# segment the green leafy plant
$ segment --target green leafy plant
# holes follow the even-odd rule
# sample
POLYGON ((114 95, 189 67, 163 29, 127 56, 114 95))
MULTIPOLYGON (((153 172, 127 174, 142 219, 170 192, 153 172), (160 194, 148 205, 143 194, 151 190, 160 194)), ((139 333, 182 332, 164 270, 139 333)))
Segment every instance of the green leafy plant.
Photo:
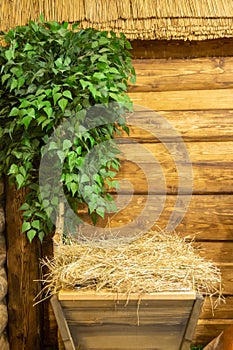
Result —
POLYGON ((19 26, 6 33, 1 33, 6 45, 0 46, 0 160, 0 176, 7 175, 11 183, 15 183, 18 189, 27 188, 25 202, 21 207, 23 218, 22 232, 26 233, 30 241, 37 235, 41 241, 45 234, 54 230, 54 222, 49 218, 58 216, 58 206, 61 199, 61 190, 65 195, 70 206, 76 212, 81 203, 86 203, 90 214, 94 221, 99 216, 103 217, 107 211, 114 211, 114 202, 107 189, 118 185, 113 179, 119 168, 118 149, 114 140, 114 135, 122 130, 128 131, 125 122, 125 113, 132 108, 130 101, 126 94, 128 79, 135 80, 135 74, 131 61, 129 50, 131 46, 123 34, 118 38, 114 32, 103 32, 92 29, 78 30, 76 24, 69 30, 68 23, 44 22, 42 16, 40 21, 31 21, 25 26, 19 26), (42 156, 50 151, 51 167, 61 168, 60 185, 56 185, 47 168, 47 184, 39 185, 39 167, 42 156), (65 134, 59 126, 67 122, 65 134), (87 157, 93 149, 94 157, 87 157))

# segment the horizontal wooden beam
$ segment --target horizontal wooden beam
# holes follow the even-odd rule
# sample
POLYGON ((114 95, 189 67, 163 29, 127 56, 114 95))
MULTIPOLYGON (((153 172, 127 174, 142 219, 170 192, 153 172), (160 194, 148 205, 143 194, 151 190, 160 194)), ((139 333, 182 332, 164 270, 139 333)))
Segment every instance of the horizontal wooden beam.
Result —
POLYGON ((233 324, 233 317, 232 317, 228 319, 219 318, 221 319, 204 319, 206 320, 200 319, 198 322, 196 329, 196 334, 193 340, 194 344, 195 343, 207 344, 209 342, 218 335, 228 326, 233 324))
POLYGON ((122 159, 121 168, 117 178, 122 181, 120 190, 117 193, 131 193, 133 188, 134 193, 141 194, 147 193, 152 194, 160 194, 164 193, 173 194, 179 191, 183 194, 192 193, 196 194, 219 193, 233 193, 233 141, 226 142, 214 142, 184 143, 146 143, 140 144, 136 143, 119 145, 122 152, 120 158, 122 159))
POLYGON ((232 78, 233 70, 233 57, 216 57, 214 58, 175 59, 171 60, 163 59, 136 59, 132 61, 136 72, 136 85, 129 85, 129 92, 167 91, 198 90, 208 90, 233 88, 233 82, 232 78))
POLYGON ((132 54, 134 58, 142 58, 140 59, 152 58, 156 59, 159 58, 170 59, 172 60, 176 58, 184 59, 184 58, 207 57, 225 57, 233 56, 233 42, 232 38, 222 38, 220 39, 199 41, 163 40, 133 40, 132 43, 133 51, 132 49, 132 54))
POLYGON ((222 89, 210 90, 207 89, 203 90, 168 91, 150 92, 129 92, 128 95, 132 101, 135 105, 144 106, 151 109, 159 111, 160 110, 208 110, 225 109, 225 110, 233 108, 233 89, 222 89))
POLYGON ((99 228, 105 228, 109 230, 116 228, 120 233, 122 229, 127 235, 134 234, 134 229, 140 231, 148 230, 151 228, 158 229, 158 227, 162 229, 166 228, 170 219, 171 214, 175 212, 182 220, 176 228, 176 232, 182 236, 187 236, 191 239, 195 238, 199 241, 208 240, 217 240, 221 241, 233 239, 232 233, 233 229, 232 215, 233 209, 233 194, 228 195, 194 195, 190 198, 186 196, 181 196, 181 202, 183 202, 183 208, 174 209, 177 198, 175 195, 167 196, 164 203, 162 196, 133 195, 128 197, 123 195, 118 197, 117 202, 120 209, 116 214, 107 214, 104 220, 98 220, 96 226, 93 225, 89 217, 86 213, 85 208, 80 209, 79 214, 83 221, 87 223, 86 232, 92 234, 99 228))
POLYGON ((130 130, 129 135, 123 134, 126 143, 132 139, 139 143, 148 142, 159 142, 162 140, 168 142, 173 142, 188 141, 186 142, 211 141, 220 142, 229 140, 233 140, 233 110, 183 111, 155 111, 142 107, 142 108, 135 106, 135 112, 128 115, 127 120, 130 130), (182 138, 179 141, 178 137, 182 138))
POLYGON ((233 296, 226 296, 224 297, 226 298, 221 301, 220 302, 219 298, 212 296, 214 297, 208 298, 210 297, 206 297, 203 305, 202 310, 200 317, 200 319, 208 319, 212 320, 223 319, 232 319, 233 309, 233 296))

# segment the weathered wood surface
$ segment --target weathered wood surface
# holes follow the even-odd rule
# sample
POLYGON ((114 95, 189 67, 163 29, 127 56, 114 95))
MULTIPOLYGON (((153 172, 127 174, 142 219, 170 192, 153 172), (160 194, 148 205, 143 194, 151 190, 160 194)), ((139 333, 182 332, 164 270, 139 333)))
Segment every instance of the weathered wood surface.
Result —
POLYGON ((160 40, 133 40, 132 43, 133 51, 132 49, 132 54, 134 58, 143 59, 172 59, 172 60, 177 58, 182 59, 186 58, 207 57, 225 57, 233 56, 233 39, 222 38, 224 39, 206 40, 202 41, 198 41, 160 40))
POLYGON ((8 304, 9 322, 8 326, 10 346, 11 350, 17 350, 21 349, 28 350, 41 350, 41 326, 42 318, 41 305, 33 306, 35 297, 39 292, 41 287, 39 282, 35 282, 41 279, 39 262, 40 252, 40 243, 35 240, 31 245, 26 236, 21 233, 21 227, 22 223, 20 214, 18 208, 22 203, 24 196, 24 192, 19 192, 14 189, 7 186, 6 191, 6 231, 8 251, 7 252, 8 284, 8 304))
POLYGON ((188 60, 182 59, 175 59, 171 60, 161 59, 154 60, 148 59, 142 60, 138 59, 133 60, 133 64, 136 72, 136 84, 129 86, 129 92, 162 91, 173 91, 175 86, 177 91, 188 90, 207 90, 233 88, 232 73, 233 75, 233 57, 215 57, 213 58, 197 58, 188 60))
POLYGON ((159 143, 128 144, 119 146, 123 153, 120 157, 122 161, 121 169, 117 177, 120 180, 128 180, 130 183, 130 187, 128 182, 123 183, 119 192, 122 193, 128 193, 133 185, 135 193, 141 193, 160 194, 166 191, 168 194, 175 193, 179 190, 184 194, 189 192, 192 185, 194 194, 207 193, 233 193, 233 142, 227 142, 212 142, 188 143, 185 145, 178 143, 163 144, 159 143), (190 181, 192 180, 192 171, 193 173, 193 186, 190 181), (182 179, 182 183, 178 182, 182 179))
POLYGON ((233 141, 233 110, 212 110, 190 111, 154 111, 144 107, 139 107, 135 106, 135 111, 133 114, 129 114, 127 121, 130 128, 130 134, 124 137, 124 139, 120 142, 131 142, 131 139, 141 143, 148 142, 152 142, 154 143, 162 141, 180 142, 177 136, 181 136, 183 141, 190 142, 196 142, 201 141, 208 142, 213 141, 217 142, 228 141, 233 141))
POLYGON ((213 321, 215 319, 233 319, 232 315, 233 315, 233 295, 229 295, 225 297, 225 301, 221 301, 219 304, 219 299, 215 297, 209 298, 210 297, 205 298, 204 304, 202 308, 202 313, 201 311, 200 319, 208 319, 213 321))
POLYGON ((6 302, 6 298, 8 287, 7 275, 5 266, 6 264, 6 250, 5 227, 5 214, 3 205, 4 197, 4 184, 3 179, 0 179, 0 350, 9 350, 9 344, 7 335, 6 331, 8 320, 8 312, 6 302))
MULTIPOLYGON (((76 348, 82 350, 94 349, 97 350, 104 349, 109 350, 113 348, 121 350, 142 349, 155 349, 162 350, 169 349, 173 350, 186 349, 186 345, 191 341, 199 313, 202 300, 198 303, 193 301, 196 296, 194 292, 180 293, 160 293, 143 297, 138 304, 138 294, 134 297, 133 293, 128 299, 126 295, 120 295, 115 297, 111 294, 106 295, 102 292, 94 294, 88 297, 87 292, 63 291, 59 295, 61 309, 52 301, 53 306, 55 309, 55 314, 60 313, 65 325, 62 329, 66 339, 69 332, 65 331, 67 322, 76 348), (189 323, 188 332, 186 327, 189 323), (67 296, 70 300, 65 300, 67 296)), ((69 341, 65 341, 68 345, 67 349, 73 349, 69 341)))
POLYGON ((183 300, 195 300, 196 296, 196 292, 193 290, 184 292, 180 291, 172 292, 160 292, 152 293, 145 295, 138 293, 130 293, 129 297, 126 293, 120 293, 114 294, 107 291, 101 290, 95 293, 96 292, 85 290, 61 290, 58 294, 58 299, 63 307, 72 307, 72 302, 76 301, 76 307, 81 303, 80 307, 93 307, 97 305, 102 308, 107 306, 111 308, 116 305, 126 306, 126 301, 128 306, 134 307, 138 305, 138 301, 140 300, 140 305, 143 306, 148 307, 148 303, 149 301, 151 306, 153 303, 158 304, 158 300, 168 301, 169 304, 171 300, 176 301, 181 301, 181 306, 183 300))
POLYGON ((53 309, 57 322, 59 328, 59 332, 63 341, 64 348, 67 350, 75 350, 74 342, 73 341, 68 324, 66 319, 64 316, 63 310, 60 303, 58 301, 56 296, 54 296, 51 298, 51 302, 53 309))
MULTIPOLYGON (((58 329, 56 320, 50 301, 50 299, 46 299, 42 304, 43 308, 43 345, 46 350, 46 348, 50 349, 50 347, 55 346, 53 347, 58 346, 58 329)), ((42 247, 42 254, 43 258, 48 259, 52 259, 53 257, 53 245, 52 234, 44 237, 43 243, 41 249, 42 247)), ((45 268, 47 267, 43 267, 43 274, 44 274, 48 273, 48 269, 45 268)), ((59 350, 61 350, 60 347, 59 350)))
MULTIPOLYGON (((184 203, 189 203, 187 209, 184 208, 184 217, 182 221, 176 229, 177 233, 183 236, 188 236, 192 238, 196 237, 197 240, 217 240, 221 241, 228 240, 233 240, 233 224, 232 220, 233 204, 233 195, 222 195, 193 195, 190 202, 184 195, 182 198, 184 203)), ((115 214, 109 215, 103 220, 97 221, 97 227, 115 227, 119 228, 127 225, 137 218, 137 226, 143 230, 158 227, 165 229, 171 214, 174 210, 176 200, 176 196, 170 195, 166 197, 166 201, 164 206, 162 196, 133 195, 135 196, 119 196, 118 201, 119 207, 123 209, 115 214), (146 205, 147 210, 140 214, 146 205), (162 214, 159 216, 160 210, 162 214)), ((85 223, 86 221, 90 226, 91 233, 95 228, 84 212, 80 215, 85 223)))
POLYGON ((222 318, 216 319, 200 319, 198 322, 194 339, 194 342, 197 343, 206 344, 211 340, 221 333, 228 325, 232 325, 233 323, 233 317, 229 318, 225 318, 227 319, 222 318))
MULTIPOLYGON (((136 165, 129 161, 124 161, 120 178, 131 181, 131 188, 125 183, 117 200, 121 211, 114 215, 110 215, 96 226, 109 227, 122 227, 139 218, 136 224, 142 230, 158 226, 165 228, 173 211, 177 197, 178 177, 173 157, 160 142, 173 143, 179 148, 178 144, 184 141, 191 159, 194 173, 194 193, 187 208, 186 207, 188 196, 180 196, 184 207, 177 210, 185 216, 175 230, 181 235, 196 239, 195 245, 202 247, 200 254, 216 262, 222 272, 226 304, 221 304, 212 316, 212 310, 208 297, 202 312, 196 334, 196 341, 208 342, 219 333, 227 323, 233 323, 232 312, 233 298, 232 258, 233 224, 232 218, 233 208, 232 178, 233 162, 233 81, 233 57, 222 58, 196 58, 192 60, 166 60, 162 59, 151 61, 144 60, 134 61, 137 74, 137 84, 130 88, 129 95, 135 103, 135 113, 127 118, 131 131, 130 136, 120 141, 130 154, 131 159, 138 154, 143 154, 136 165), (133 139, 143 147, 152 150, 152 159, 155 154, 162 169, 157 168, 159 174, 164 173, 167 183, 165 187, 167 191, 164 204, 162 196, 158 194, 162 184, 161 177, 155 172, 151 175, 154 195, 148 194, 146 177, 139 168, 140 162, 150 171, 151 163, 145 158, 145 152, 135 152, 131 144, 133 139), (134 190, 134 194, 127 195, 127 189, 134 190), (146 205, 146 211, 142 213, 146 205)), ((156 58, 208 56, 217 52, 216 57, 233 55, 233 40, 214 40, 202 43, 161 42, 160 41, 133 43, 133 53, 135 58, 145 57, 156 58)), ((85 215, 83 210, 83 219, 88 221, 85 215)), ((96 228, 89 226, 92 232, 96 228)), ((133 348, 137 345, 132 340, 133 348)))
POLYGON ((205 89, 207 90, 195 90, 175 91, 177 90, 170 91, 148 92, 129 92, 128 95, 132 101, 135 105, 144 106, 148 108, 152 109, 156 111, 161 110, 200 110, 233 109, 233 103, 232 99, 233 93, 233 89, 221 89, 211 90, 205 89))

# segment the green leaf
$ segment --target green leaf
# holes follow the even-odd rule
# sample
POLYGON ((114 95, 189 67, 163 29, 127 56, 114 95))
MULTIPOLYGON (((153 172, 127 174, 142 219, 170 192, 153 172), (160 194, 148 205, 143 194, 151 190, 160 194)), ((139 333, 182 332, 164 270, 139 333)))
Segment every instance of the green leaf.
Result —
POLYGON ((31 44, 27 43, 26 44, 23 51, 30 51, 34 50, 34 48, 31 44))
POLYGON ((64 152, 62 151, 58 151, 57 154, 62 164, 64 162, 65 156, 64 152))
POLYGON ((72 100, 73 98, 71 92, 69 90, 65 90, 62 95, 72 100))
POLYGON ((39 220, 34 220, 31 222, 31 226, 36 229, 39 230, 41 226, 41 224, 39 220))
POLYGON ((109 41, 109 39, 105 37, 101 37, 99 40, 99 45, 104 45, 109 44, 110 39, 109 41))
POLYGON ((95 79, 100 80, 106 79, 106 75, 104 73, 100 72, 96 72, 93 74, 93 78, 97 78, 95 79))
POLYGON ((29 230, 31 227, 31 226, 30 222, 24 221, 22 225, 21 231, 22 233, 29 230))
POLYGON ((33 229, 32 229, 28 231, 27 232, 27 236, 30 242, 31 243, 33 239, 36 235, 37 231, 33 229))
POLYGON ((14 50, 10 49, 9 49, 5 51, 5 56, 8 61, 10 61, 13 57, 14 59, 14 50))
POLYGON ((18 87, 18 80, 14 78, 13 78, 11 82, 10 88, 10 92, 11 91, 18 87))
POLYGON ((116 74, 120 74, 119 71, 120 70, 118 70, 114 67, 110 67, 108 71, 111 73, 116 74))
POLYGON ((17 86, 19 90, 22 86, 23 86, 25 82, 25 78, 23 77, 19 77, 18 80, 18 86, 17 86))
POLYGON ((30 207, 28 203, 23 203, 19 208, 19 210, 25 211, 23 210, 28 210, 30 207))
POLYGON ((72 196, 76 196, 75 195, 78 189, 78 185, 77 184, 72 182, 70 185, 70 189, 72 193, 72 196))
POLYGON ((130 78, 130 83, 135 84, 136 84, 136 75, 132 75, 130 78))
POLYGON ((40 17, 40 22, 43 23, 45 22, 45 19, 43 13, 41 13, 39 19, 40 17))
POLYGON ((10 118, 12 116, 18 116, 19 112, 19 109, 15 107, 13 107, 10 112, 9 114, 10 118))
POLYGON ((88 182, 89 183, 90 182, 90 178, 85 174, 84 174, 81 176, 80 183, 84 183, 88 182))
POLYGON ((12 76, 9 74, 4 74, 2 77, 2 83, 3 85, 5 81, 10 77, 12 76))
POLYGON ((63 141, 63 148, 62 146, 63 151, 65 151, 71 148, 69 147, 72 147, 72 142, 69 140, 67 139, 63 141))
POLYGON ((59 198, 57 197, 53 197, 51 201, 51 204, 57 206, 59 203, 59 198))
POLYGON ((19 189, 23 186, 25 178, 24 180, 24 177, 21 175, 23 174, 17 174, 16 177, 17 188, 19 189))
POLYGON ((54 62, 57 67, 60 68, 63 66, 63 62, 61 57, 60 57, 54 62))
POLYGON ((53 113, 53 109, 50 107, 47 107, 43 108, 43 109, 47 115, 49 119, 50 118, 51 118, 53 113))
POLYGON ((79 81, 83 89, 87 88, 86 87, 90 85, 90 82, 89 81, 85 81, 82 79, 79 80, 79 81))
POLYGON ((96 213, 103 218, 104 218, 105 212, 105 208, 103 207, 97 207, 96 209, 96 213))
POLYGON ((69 66, 71 62, 71 61, 70 57, 66 57, 64 61, 64 66, 69 66))
POLYGON ((43 239, 45 235, 43 231, 40 231, 38 234, 38 236, 40 240, 41 244, 43 241, 43 239))
POLYGON ((25 127, 25 130, 28 130, 30 124, 32 119, 33 119, 32 116, 28 115, 22 118, 22 122, 25 127))
POLYGON ((61 108, 62 112, 64 112, 66 107, 68 103, 68 100, 65 98, 61 98, 58 102, 59 107, 61 108))
POLYGON ((48 150, 52 150, 59 149, 59 146, 56 142, 52 141, 49 143, 49 147, 48 150))
POLYGON ((91 46, 93 49, 99 46, 99 45, 98 41, 93 41, 91 45, 91 46))
POLYGON ((54 104, 54 106, 61 97, 62 97, 62 93, 57 92, 53 94, 53 98, 54 104))
POLYGON ((19 171, 18 166, 16 164, 12 164, 10 167, 10 168, 8 171, 9 176, 11 174, 17 174, 19 171))
POLYGON ((25 99, 23 100, 22 101, 19 107, 20 108, 26 108, 31 105, 31 102, 25 99))

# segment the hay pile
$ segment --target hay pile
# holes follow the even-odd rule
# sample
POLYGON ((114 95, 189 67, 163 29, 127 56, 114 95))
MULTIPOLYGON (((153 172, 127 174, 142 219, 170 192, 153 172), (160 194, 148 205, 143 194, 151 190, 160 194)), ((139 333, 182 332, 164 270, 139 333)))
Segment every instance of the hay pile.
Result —
POLYGON ((221 296, 221 275, 219 269, 212 263, 200 257, 194 248, 192 242, 188 242, 175 234, 167 234, 163 232, 150 231, 130 241, 123 239, 112 238, 105 240, 95 240, 85 239, 81 242, 69 242, 69 244, 59 245, 57 253, 53 260, 44 260, 43 265, 47 266, 49 272, 45 275, 46 290, 53 294, 62 289, 85 289, 97 291, 103 290, 115 293, 137 293, 141 294, 148 293, 166 291, 181 291, 194 289, 199 293, 210 296, 214 295, 221 296))

